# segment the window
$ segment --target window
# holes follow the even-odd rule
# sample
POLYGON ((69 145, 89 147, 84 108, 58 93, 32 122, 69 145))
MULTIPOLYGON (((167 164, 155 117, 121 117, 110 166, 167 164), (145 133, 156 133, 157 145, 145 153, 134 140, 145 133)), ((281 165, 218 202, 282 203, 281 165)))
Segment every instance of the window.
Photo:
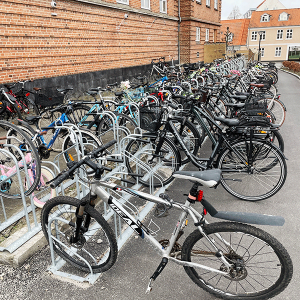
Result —
POLYGON ((167 0, 160 0, 160 12, 165 13, 167 13, 167 0))
POLYGON ((196 27, 196 41, 199 42, 200 40, 200 27, 196 27))
POLYGON ((277 40, 279 40, 283 39, 283 30, 281 29, 282 30, 277 30, 277 40))
POLYGON ((265 48, 261 48, 261 51, 260 56, 263 57, 264 57, 265 48))
POLYGON ((210 0, 206 0, 206 6, 210 7, 210 0))
POLYGON ((270 18, 270 15, 266 14, 265 14, 261 16, 261 22, 269 22, 270 18))
POLYGON ((262 41, 264 41, 266 37, 266 32, 265 31, 261 31, 260 36, 262 41))
POLYGON ((280 14, 279 17, 279 21, 287 21, 289 16, 290 15, 284 12, 280 14))
POLYGON ((214 0, 214 9, 218 10, 218 0, 214 0))
POLYGON ((129 0, 117 0, 118 3, 129 5, 129 0))
POLYGON ((251 34, 251 41, 256 41, 257 39, 257 31, 253 31, 251 34))
POLYGON ((275 50, 275 57, 280 57, 281 55, 281 47, 276 47, 275 50))
POLYGON ((293 31, 293 29, 287 29, 287 33, 286 38, 288 39, 292 39, 293 31))
POLYGON ((201 0, 196 0, 196 3, 201 4, 201 0))
POLYGON ((150 9, 150 0, 141 0, 141 8, 148 9, 150 9))
POLYGON ((206 33, 205 40, 206 42, 209 41, 209 29, 206 29, 206 33))

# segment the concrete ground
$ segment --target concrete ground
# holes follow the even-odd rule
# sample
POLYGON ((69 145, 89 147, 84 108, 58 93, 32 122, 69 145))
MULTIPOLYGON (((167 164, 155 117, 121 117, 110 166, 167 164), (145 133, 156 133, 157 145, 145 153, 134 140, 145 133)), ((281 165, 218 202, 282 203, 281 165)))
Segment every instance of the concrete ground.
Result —
MULTIPOLYGON (((120 252, 116 264, 99 278, 94 285, 81 284, 59 279, 50 274, 46 270, 51 263, 49 247, 44 248, 25 263, 22 267, 17 269, 7 266, 0 266, 0 299, 18 300, 29 299, 70 299, 137 300, 150 299, 181 300, 186 299, 195 300, 201 299, 210 300, 215 298, 201 289, 191 281, 182 268, 170 262, 154 284, 153 290, 150 295, 144 295, 149 279, 160 262, 160 258, 150 246, 141 239, 137 239, 133 236, 120 252)), ((299 194, 300 164, 299 157, 300 141, 299 137, 300 127, 299 119, 300 103, 298 99, 300 91, 300 81, 295 77, 280 71, 278 86, 281 98, 287 107, 287 118, 281 130, 285 143, 285 154, 287 158, 288 174, 287 181, 281 190, 271 198, 260 202, 247 202, 236 199, 230 195, 220 186, 216 189, 204 189, 204 195, 219 210, 243 211, 279 215, 285 216, 286 222, 283 227, 271 227, 263 226, 262 228, 276 237, 286 248, 291 256, 294 266, 294 275, 290 284, 284 292, 274 298, 278 300, 294 300, 299 299, 298 293, 300 260, 298 258, 300 223, 298 213, 300 209, 299 194)), ((179 212, 171 210, 168 217, 157 219, 152 215, 148 216, 148 221, 152 218, 161 228, 157 239, 169 237, 176 223, 179 212)), ((184 201, 186 197, 181 194, 188 192, 191 183, 187 181, 175 181, 167 193, 174 199, 184 201)), ((215 222, 210 217, 208 221, 215 222)), ((181 239, 186 236, 188 232, 181 239)))

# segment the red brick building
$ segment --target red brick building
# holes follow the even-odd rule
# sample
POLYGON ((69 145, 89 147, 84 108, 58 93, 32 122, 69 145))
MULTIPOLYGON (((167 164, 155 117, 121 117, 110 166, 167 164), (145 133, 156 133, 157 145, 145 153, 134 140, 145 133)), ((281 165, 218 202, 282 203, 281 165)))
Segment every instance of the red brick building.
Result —
POLYGON ((66 86, 72 84, 82 89, 124 79, 145 71, 152 59, 164 56, 167 61, 173 60, 184 62, 195 62, 203 59, 203 48, 205 42, 215 42, 220 40, 220 32, 221 0, 72 0, 2 0, 0 8, 0 83, 13 82, 19 80, 29 79, 36 80, 35 85, 46 86, 66 86))

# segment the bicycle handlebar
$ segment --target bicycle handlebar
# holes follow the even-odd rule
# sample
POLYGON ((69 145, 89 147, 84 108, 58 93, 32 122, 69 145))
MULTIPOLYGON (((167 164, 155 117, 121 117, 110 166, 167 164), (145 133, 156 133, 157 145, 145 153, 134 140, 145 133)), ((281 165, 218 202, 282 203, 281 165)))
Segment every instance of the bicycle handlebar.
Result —
MULTIPOLYGON (((77 162, 70 168, 62 174, 57 176, 51 183, 50 186, 53 190, 56 187, 65 180, 72 176, 73 172, 82 165, 87 164, 93 169, 95 170, 99 167, 89 159, 94 158, 98 156, 100 152, 104 151, 113 145, 117 142, 116 140, 112 140, 99 148, 93 151, 87 156, 81 160, 77 162)), ((105 170, 111 171, 111 169, 106 167, 102 166, 102 169, 105 170)))

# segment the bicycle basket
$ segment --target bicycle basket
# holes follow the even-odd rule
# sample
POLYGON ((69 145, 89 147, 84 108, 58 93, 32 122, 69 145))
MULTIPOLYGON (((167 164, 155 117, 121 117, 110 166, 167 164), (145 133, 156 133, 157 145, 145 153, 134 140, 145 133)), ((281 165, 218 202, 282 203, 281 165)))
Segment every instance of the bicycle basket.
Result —
POLYGON ((51 97, 44 94, 35 94, 35 104, 40 106, 43 107, 49 107, 59 105, 63 103, 64 99, 64 95, 59 94, 59 95, 57 94, 51 97))
POLYGON ((267 109, 267 102, 265 101, 261 101, 259 102, 253 102, 245 103, 245 110, 248 115, 253 116, 257 115, 261 115, 265 114, 265 113, 267 109))
POLYGON ((140 128, 144 130, 146 130, 150 132, 154 132, 158 130, 158 128, 160 125, 159 121, 161 109, 159 106, 149 106, 147 107, 141 107, 139 111, 140 117, 140 128))

